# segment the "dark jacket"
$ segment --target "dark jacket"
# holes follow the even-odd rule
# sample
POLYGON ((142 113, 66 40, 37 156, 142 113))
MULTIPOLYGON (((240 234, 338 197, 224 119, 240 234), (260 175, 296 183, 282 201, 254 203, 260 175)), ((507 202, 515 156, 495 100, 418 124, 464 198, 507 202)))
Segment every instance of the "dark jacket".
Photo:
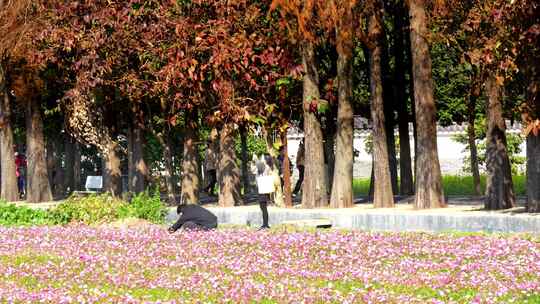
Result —
POLYGON ((191 222, 202 227, 202 228, 211 229, 217 228, 217 217, 209 211, 197 205, 187 205, 182 208, 182 212, 180 217, 178 220, 171 228, 175 231, 182 227, 186 222, 191 222))

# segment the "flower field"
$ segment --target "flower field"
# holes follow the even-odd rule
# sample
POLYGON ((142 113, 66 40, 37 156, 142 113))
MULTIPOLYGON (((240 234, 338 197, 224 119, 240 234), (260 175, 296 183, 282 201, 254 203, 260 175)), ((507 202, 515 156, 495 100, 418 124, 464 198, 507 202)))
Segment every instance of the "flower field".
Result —
POLYGON ((124 229, 70 226, 58 227, 0 228, 0 303, 23 303, 34 302, 57 303, 303 303, 540 303, 540 242, 518 237, 439 235, 412 233, 376 233, 335 231, 325 232, 288 232, 282 231, 256 232, 252 230, 228 229, 211 232, 200 232, 169 234, 160 226, 124 229))

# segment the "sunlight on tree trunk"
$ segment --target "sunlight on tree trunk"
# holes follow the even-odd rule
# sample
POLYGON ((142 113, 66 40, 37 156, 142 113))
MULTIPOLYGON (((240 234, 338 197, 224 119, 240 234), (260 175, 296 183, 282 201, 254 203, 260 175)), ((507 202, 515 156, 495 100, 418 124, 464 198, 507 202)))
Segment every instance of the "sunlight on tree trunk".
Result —
POLYGON ((45 144, 43 132, 43 122, 41 113, 37 99, 31 97, 27 100, 26 109, 26 127, 27 149, 27 202, 33 203, 46 202, 52 201, 52 195, 48 177, 45 144))
POLYGON ((0 198, 10 202, 19 200, 18 193, 15 160, 13 147, 14 143, 12 124, 12 119, 11 106, 5 81, 5 77, 3 68, 0 64, 0 150, 0 159, 1 167, 0 176, 1 180, 0 193, 0 198))
POLYGON ((188 122, 185 131, 184 150, 182 162, 182 183, 181 188, 183 201, 188 204, 198 204, 199 200, 200 182, 199 178, 198 157, 198 151, 195 142, 197 141, 197 137, 196 129, 188 122))
POLYGON ((515 199, 511 174, 511 169, 510 162, 507 151, 506 132, 505 122, 503 117, 501 99, 501 88, 494 75, 490 75, 486 81, 486 93, 488 98, 487 117, 487 129, 486 138, 487 142, 486 153, 486 169, 487 171, 485 208, 489 210, 495 210, 511 208, 515 207, 515 199))
POLYGON ((415 188, 416 186, 415 208, 419 209, 434 208, 438 208, 446 206, 443 192, 440 165, 438 156, 436 136, 437 136, 436 123, 436 110, 433 92, 433 81, 431 69, 431 60, 427 38, 428 34, 427 20, 425 4, 425 0, 411 0, 409 3, 409 9, 411 28, 410 34, 413 72, 414 86, 414 93, 417 129, 417 140, 415 153, 416 159, 415 188))
POLYGON ((394 202, 391 177, 389 163, 389 158, 386 135, 384 110, 383 89, 381 63, 381 52, 380 35, 382 35, 382 28, 381 17, 376 14, 370 15, 368 29, 373 45, 370 50, 369 58, 370 66, 370 81, 371 103, 372 132, 373 136, 373 152, 374 162, 373 160, 374 184, 373 203, 375 208, 394 207, 394 202))
POLYGON ((339 55, 337 64, 338 74, 338 105, 336 147, 334 177, 333 175, 332 190, 330 204, 331 208, 348 208, 353 206, 353 190, 352 186, 353 176, 353 120, 354 114, 351 102, 352 90, 352 57, 351 59, 352 50, 342 50, 339 55))
POLYGON ((225 123, 220 134, 220 147, 218 176, 219 188, 219 199, 218 204, 222 207, 229 207, 241 205, 240 182, 240 170, 236 161, 236 154, 234 144, 234 135, 235 133, 234 124, 230 123, 225 123))
POLYGON ((110 193, 114 196, 120 196, 122 191, 121 169, 120 164, 120 157, 118 153, 118 144, 114 140, 110 140, 106 144, 106 150, 104 153, 104 162, 105 166, 103 169, 103 180, 104 190, 110 193))
POLYGON ((129 191, 135 193, 140 193, 145 191, 146 187, 146 182, 148 178, 148 168, 144 159, 143 143, 144 139, 143 132, 136 124, 129 128, 128 133, 128 146, 129 144, 128 153, 128 183, 129 191))
POLYGON ((305 168, 305 178, 303 182, 302 195, 302 207, 309 208, 323 207, 328 205, 326 178, 326 172, 324 164, 324 157, 321 125, 314 113, 310 110, 312 104, 318 102, 320 97, 319 88, 319 77, 316 64, 314 46, 309 42, 305 42, 302 48, 302 59, 305 72, 303 82, 303 103, 305 148, 305 162, 307 165, 305 168))

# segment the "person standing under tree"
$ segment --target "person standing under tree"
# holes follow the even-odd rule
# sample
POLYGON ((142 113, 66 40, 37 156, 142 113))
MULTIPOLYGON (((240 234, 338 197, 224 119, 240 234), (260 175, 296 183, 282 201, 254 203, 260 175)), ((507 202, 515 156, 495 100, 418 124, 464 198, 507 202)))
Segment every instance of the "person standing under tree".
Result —
POLYGON ((268 204, 271 200, 270 194, 275 192, 275 188, 274 177, 272 172, 274 167, 273 160, 271 154, 265 153, 262 158, 256 163, 257 171, 257 182, 259 197, 259 206, 261 210, 262 214, 262 225, 258 230, 266 229, 270 228, 269 223, 268 204))
POLYGON ((304 153, 305 155, 304 139, 302 139, 299 146, 296 159, 296 166, 299 172, 299 177, 295 186, 293 193, 295 195, 299 194, 298 193, 301 189, 304 177, 304 153))

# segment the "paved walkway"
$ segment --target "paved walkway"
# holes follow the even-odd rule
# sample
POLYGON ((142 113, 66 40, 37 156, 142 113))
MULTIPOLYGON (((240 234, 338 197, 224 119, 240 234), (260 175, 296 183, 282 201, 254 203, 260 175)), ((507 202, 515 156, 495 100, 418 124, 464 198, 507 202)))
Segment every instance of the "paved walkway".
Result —
MULTIPOLYGON (((527 214, 522 206, 511 210, 497 211, 484 211, 480 205, 451 205, 447 208, 424 210, 414 210, 412 205, 406 204, 398 204, 396 208, 384 209, 376 209, 370 204, 358 204, 354 208, 340 209, 306 209, 269 207, 269 213, 270 225, 278 225, 284 221, 315 219, 329 219, 334 227, 341 228, 383 231, 419 231, 442 232, 452 231, 475 232, 493 232, 512 233, 519 232, 540 233, 540 214, 527 214)), ((258 205, 224 208, 213 206, 206 207, 217 215, 219 224, 227 224, 260 226, 262 218, 258 205)), ((177 216, 175 210, 171 208, 168 217, 168 221, 174 221, 177 216)))

